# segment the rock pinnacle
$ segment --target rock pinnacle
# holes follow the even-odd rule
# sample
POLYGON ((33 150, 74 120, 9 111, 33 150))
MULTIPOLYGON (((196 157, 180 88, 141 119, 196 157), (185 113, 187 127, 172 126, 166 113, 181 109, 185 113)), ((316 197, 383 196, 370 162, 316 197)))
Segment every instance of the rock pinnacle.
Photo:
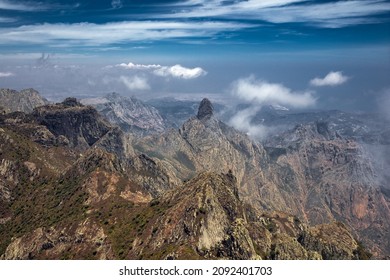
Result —
POLYGON ((200 120, 206 120, 210 119, 213 115, 213 106, 209 99, 205 98, 201 101, 201 102, 199 106, 197 117, 200 120))
POLYGON ((61 104, 65 106, 66 107, 83 107, 83 105, 79 102, 78 102, 76 98, 70 97, 69 97, 65 99, 61 104))

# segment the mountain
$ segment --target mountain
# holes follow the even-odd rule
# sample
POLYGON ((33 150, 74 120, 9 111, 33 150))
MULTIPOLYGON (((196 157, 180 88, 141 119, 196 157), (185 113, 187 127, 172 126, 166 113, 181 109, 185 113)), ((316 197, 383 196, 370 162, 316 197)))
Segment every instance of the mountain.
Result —
POLYGON ((37 123, 44 126, 57 137, 61 136, 65 138, 71 147, 86 149, 94 144, 99 139, 108 132, 111 127, 112 126, 91 107, 84 106, 74 98, 67 98, 63 102, 52 105, 42 106, 33 111, 32 116, 37 123))
POLYGON ((37 91, 33 89, 25 89, 19 92, 15 90, 9 89, 0 89, 0 106, 5 113, 19 111, 23 112, 28 113, 32 112, 35 107, 41 106, 49 103, 45 98, 41 97, 37 91))
MULTIPOLYGON (((3 254, 5 249, 14 237, 19 237, 40 231, 44 227, 49 229, 59 228, 62 233, 69 227, 73 235, 78 223, 86 222, 103 206, 106 215, 111 208, 121 205, 127 209, 134 203, 147 202, 172 186, 168 177, 153 160, 144 155, 135 154, 130 146, 128 136, 116 127, 111 126, 92 108, 81 105, 73 98, 68 98, 64 102, 53 105, 48 105, 38 108, 32 114, 16 113, 0 115, 1 137, 0 153, 1 157, 0 172, 0 237, 0 254, 3 254), (93 205, 96 209, 89 211, 93 205)), ((79 230, 90 230, 96 239, 100 233, 98 226, 94 224, 79 230)), ((23 242, 20 254, 30 248, 23 242)), ((84 258, 83 252, 78 252, 72 258, 84 258)), ((62 251, 56 258, 66 258, 66 252, 62 251)), ((40 249, 45 250, 51 246, 47 244, 40 249)), ((33 258, 29 254, 18 258, 33 258)))
MULTIPOLYGON (((390 122, 381 115, 373 113, 350 113, 337 110, 323 111, 303 112, 286 110, 282 110, 278 107, 272 106, 262 108, 253 119, 253 124, 261 124, 273 128, 277 132, 282 132, 293 128, 298 125, 307 124, 317 122, 326 122, 331 130, 338 133, 342 137, 355 140, 361 143, 390 145, 390 122)), ((246 106, 240 106, 241 110, 246 106)))
POLYGON ((308 123, 294 128, 265 142, 264 146, 260 143, 252 140, 246 135, 228 126, 215 118, 209 100, 203 100, 196 116, 189 119, 178 131, 172 130, 160 136, 149 136, 135 142, 134 148, 139 151, 148 155, 174 174, 180 179, 187 180, 204 171, 220 173, 226 173, 230 169, 237 178, 239 194, 242 200, 260 211, 281 211, 295 215, 304 221, 313 225, 337 221, 341 221, 351 228, 356 236, 370 246, 375 256, 382 257, 389 254, 390 205, 389 198, 377 176, 373 163, 365 154, 363 145, 353 139, 342 136, 325 122, 308 123))
MULTIPOLYGON (((18 204, 20 208, 15 220, 5 223, 9 228, 7 233, 14 234, 2 255, 3 259, 165 259, 361 259, 369 256, 342 224, 335 223, 313 227, 309 227, 294 217, 283 213, 258 213, 249 206, 243 204, 239 199, 234 176, 229 174, 202 173, 179 188, 168 191, 158 198, 153 200, 132 182, 123 179, 116 169, 112 161, 105 157, 103 152, 100 159, 93 158, 99 167, 88 174, 80 175, 77 171, 81 162, 60 177, 56 188, 52 189, 47 186, 43 192, 45 201, 36 189, 23 206, 18 204), (17 226, 22 217, 25 222, 22 226, 17 226), (36 207, 32 209, 32 202, 36 207)), ((17 199, 26 198, 23 194, 17 199)))
POLYGON ((102 98, 81 99, 82 104, 90 105, 94 107, 109 121, 113 124, 118 125, 123 131, 132 133, 138 135, 144 135, 148 134, 159 133, 165 130, 167 126, 166 122, 161 116, 156 108, 142 102, 134 97, 124 97, 116 93, 111 93, 102 98))
MULTIPOLYGON (((175 136, 181 136, 183 154, 176 159, 187 163, 181 173, 177 173, 172 163, 135 151, 130 143, 138 140, 126 135, 117 127, 110 126, 93 108, 82 105, 70 97, 63 102, 38 108, 30 114, 16 113, 0 115, 0 202, 0 254, 2 259, 236 259, 362 259, 370 256, 342 223, 334 223, 310 226, 296 217, 280 211, 263 211, 248 204, 248 199, 241 197, 244 178, 237 179, 235 173, 242 165, 226 172, 194 172, 202 164, 194 160, 193 168, 184 153, 185 142, 191 143, 194 157, 199 153, 201 159, 211 158, 224 159, 220 164, 220 171, 227 162, 245 164, 237 159, 241 154, 252 155, 253 166, 246 169, 255 172, 254 167, 261 155, 267 157, 265 150, 245 136, 221 123, 214 117, 211 103, 207 100, 203 101, 197 116, 189 120, 175 136), (188 171, 193 172, 190 180, 182 182, 178 176, 188 171), (223 153, 233 152, 222 157, 217 150, 209 151, 216 144, 223 153)), ((164 143, 172 146, 176 143, 164 143)))
POLYGON ((388 192, 383 191, 390 188, 389 180, 384 186, 375 167, 375 159, 370 157, 363 145, 356 141, 344 138, 330 128, 327 123, 318 122, 310 124, 301 125, 266 142, 268 152, 275 166, 274 171, 279 174, 279 178, 274 178, 281 188, 285 188, 293 197, 298 198, 301 205, 302 213, 310 223, 322 223, 332 220, 342 221, 351 227, 363 242, 369 246, 376 255, 387 255, 390 249, 390 208, 388 192), (283 178, 280 174, 285 174, 283 178))
POLYGON ((134 240, 132 248, 125 256, 131 258, 154 259, 301 259, 315 259, 330 258, 351 259, 364 257, 359 252, 359 245, 341 224, 333 224, 315 228, 309 227, 293 217, 282 213, 259 213, 248 205, 244 205, 239 197, 235 178, 232 173, 224 174, 206 173, 199 174, 179 188, 169 191, 159 198, 151 202, 149 207, 156 212, 146 224, 142 235, 134 240), (332 234, 341 235, 334 244, 332 234), (318 239, 317 230, 322 233, 322 240, 318 239))

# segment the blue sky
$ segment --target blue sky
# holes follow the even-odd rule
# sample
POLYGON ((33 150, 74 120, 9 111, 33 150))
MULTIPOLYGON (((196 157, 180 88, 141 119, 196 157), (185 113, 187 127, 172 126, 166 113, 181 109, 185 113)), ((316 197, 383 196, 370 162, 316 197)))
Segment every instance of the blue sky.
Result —
POLYGON ((112 91, 149 98, 171 95, 182 97, 207 96, 217 99, 258 102, 260 106, 267 103, 282 103, 288 107, 295 107, 302 96, 310 97, 302 108, 313 109, 319 108, 375 111, 382 99, 389 93, 390 84, 390 1, 377 0, 321 1, 281 0, 207 0, 168 1, 146 0, 67 1, 52 0, 28 1, 0 1, 0 87, 11 87, 16 89, 34 87, 48 97, 54 99, 72 95, 80 97, 105 94, 112 91), (256 99, 247 99, 254 94, 256 99))

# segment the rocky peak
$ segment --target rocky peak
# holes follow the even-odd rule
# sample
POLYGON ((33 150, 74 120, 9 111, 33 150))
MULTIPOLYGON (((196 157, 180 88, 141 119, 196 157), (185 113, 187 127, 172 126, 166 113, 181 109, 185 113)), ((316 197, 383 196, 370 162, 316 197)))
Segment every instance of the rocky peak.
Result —
POLYGON ((205 98, 200 102, 199 109, 198 108, 197 118, 200 120, 206 120, 210 119, 213 115, 213 111, 214 109, 212 104, 209 99, 205 98))
POLYGON ((338 131, 332 131, 328 122, 322 121, 318 121, 315 123, 317 132, 324 137, 325 137, 326 140, 333 140, 337 138, 341 138, 341 136, 336 132, 338 131))
POLYGON ((45 126, 53 135, 57 137, 62 136, 68 139, 71 147, 77 147, 82 150, 89 148, 112 128, 111 124, 106 121, 93 107, 85 106, 78 102, 76 98, 66 98, 62 103, 58 103, 54 105, 48 105, 39 107, 35 109, 31 116, 37 124, 45 126))
POLYGON ((112 100, 120 100, 124 98, 118 93, 114 92, 107 94, 106 97, 107 99, 112 100))
POLYGON ((76 98, 72 97, 69 97, 67 98, 60 104, 66 107, 82 107, 85 105, 83 105, 79 102, 78 102, 76 98))

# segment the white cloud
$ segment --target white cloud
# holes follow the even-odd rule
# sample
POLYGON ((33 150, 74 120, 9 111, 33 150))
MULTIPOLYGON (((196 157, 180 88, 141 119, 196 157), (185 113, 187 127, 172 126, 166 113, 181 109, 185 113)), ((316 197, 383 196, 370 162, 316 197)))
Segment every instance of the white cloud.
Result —
POLYGON ((173 66, 162 66, 158 64, 146 64, 148 65, 140 64, 136 64, 129 62, 128 64, 122 63, 114 66, 119 67, 132 70, 132 69, 137 70, 151 70, 153 74, 163 77, 170 77, 186 79, 193 79, 207 74, 207 72, 203 69, 201 67, 189 68, 184 67, 178 64, 173 66))
POLYGON ((62 47, 77 45, 78 46, 102 46, 117 43, 144 41, 155 41, 167 39, 193 38, 196 37, 211 37, 221 32, 231 30, 229 31, 252 27, 255 25, 233 22, 215 22, 211 21, 195 22, 163 21, 125 21, 123 22, 114 22, 102 24, 82 23, 67 24, 63 23, 50 24, 50 23, 31 25, 24 25, 19 27, 5 28, 0 28, 0 45, 17 44, 30 43, 28 44, 46 45, 62 47))
POLYGON ((44 9, 43 7, 39 7, 42 5, 31 5, 20 3, 12 3, 9 1, 0 0, 0 9, 5 10, 24 11, 32 11, 44 9))
POLYGON ((165 66, 158 69, 154 70, 154 74, 165 77, 171 76, 177 78, 189 79, 193 79, 199 77, 203 75, 206 75, 206 71, 199 67, 193 68, 189 68, 181 67, 183 66, 176 64, 178 65, 170 66, 172 67, 167 67, 165 66))
POLYGON ((130 90, 146 90, 150 89, 150 85, 148 83, 147 79, 143 77, 135 76, 132 77, 120 76, 119 81, 120 81, 130 90))
POLYGON ((0 17, 0 23, 3 22, 1 23, 6 23, 15 22, 16 20, 15 18, 5 17, 0 17))
POLYGON ((123 7, 123 4, 121 0, 112 0, 111 5, 113 9, 119 9, 123 7))
POLYGON ((10 72, 0 72, 0 78, 5 77, 15 76, 14 75, 14 74, 10 72))
POLYGON ((380 19, 374 18, 376 15, 386 13, 386 11, 390 11, 390 4, 385 1, 361 1, 359 0, 355 1, 341 1, 315 4, 317 3, 296 6, 276 7, 265 9, 262 12, 259 16, 265 20, 276 23, 299 22, 304 22, 321 27, 332 28, 338 28, 353 25, 377 22, 380 19))
POLYGON ((174 15, 178 17, 222 17, 245 18, 246 15, 253 15, 265 8, 282 6, 299 2, 301 2, 304 0, 264 0, 260 1, 256 0, 234 1, 227 3, 227 1, 221 0, 197 0, 193 1, 191 0, 183 3, 183 6, 194 6, 191 8, 184 9, 174 15))
POLYGON ((57 10, 69 9, 76 8, 80 7, 80 4, 78 3, 70 5, 65 4, 53 3, 38 2, 32 3, 32 1, 18 1, 0 0, 0 9, 3 10, 17 11, 30 12, 38 11, 57 10), (14 3, 17 2, 19 3, 14 3))
POLYGON ((161 68, 163 66, 156 64, 145 65, 141 64, 135 64, 131 62, 130 62, 127 64, 123 63, 115 65, 115 66, 120 67, 127 69, 136 69, 140 70, 155 69, 161 68))
POLYGON ((295 92, 281 84, 271 83, 265 82, 267 81, 257 80, 252 76, 248 78, 240 79, 233 84, 232 89, 232 95, 239 99, 239 101, 244 101, 250 104, 248 108, 236 112, 228 123, 237 129, 246 133, 251 137, 257 139, 261 139, 267 136, 273 129, 261 124, 253 124, 253 120, 256 114, 260 111, 263 106, 270 105, 291 107, 298 108, 305 108, 315 105, 316 100, 312 93, 307 91, 303 92, 295 92))
POLYGON ((335 86, 340 85, 346 82, 349 78, 349 77, 343 75, 342 72, 339 71, 335 72, 331 71, 323 78, 319 78, 317 77, 311 80, 310 83, 313 86, 318 86, 316 87, 325 86, 335 86))
POLYGON ((365 1, 361 0, 339 1, 320 3, 316 3, 316 1, 296 0, 265 0, 261 1, 257 0, 233 1, 229 2, 221 0, 192 0, 186 1, 181 5, 187 6, 172 15, 166 15, 166 17, 193 18, 216 17, 234 19, 248 19, 263 20, 275 23, 302 22, 321 27, 332 28, 338 28, 346 26, 353 25, 377 22, 382 22, 386 19, 373 18, 380 14, 384 14, 390 10, 390 3, 385 0, 381 0, 365 1))
POLYGON ((269 132, 269 128, 265 126, 260 124, 255 124, 257 125, 252 124, 252 119, 261 108, 260 106, 251 106, 243 110, 236 112, 236 114, 229 120, 229 124, 233 126, 235 128, 246 133, 252 138, 258 139, 262 139, 267 136, 269 132))
POLYGON ((271 105, 276 104, 289 107, 299 108, 303 108, 314 105, 316 101, 311 92, 294 92, 290 89, 286 87, 281 84, 269 83, 265 81, 255 80, 253 76, 248 78, 240 79, 233 84, 233 89, 231 93, 242 100, 260 105, 271 105))

